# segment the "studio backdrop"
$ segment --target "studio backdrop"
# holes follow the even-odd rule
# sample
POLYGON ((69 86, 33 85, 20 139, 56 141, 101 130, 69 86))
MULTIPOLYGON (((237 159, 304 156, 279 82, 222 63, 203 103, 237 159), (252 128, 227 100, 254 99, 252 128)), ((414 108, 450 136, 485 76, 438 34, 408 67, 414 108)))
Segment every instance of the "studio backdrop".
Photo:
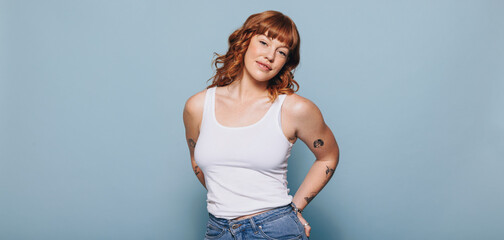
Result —
MULTIPOLYGON (((192 172, 182 118, 184 103, 192 95, 204 89, 213 73, 211 63, 214 53, 226 53, 228 37, 249 15, 267 10, 281 11, 295 20, 301 36, 301 62, 294 76, 300 85, 298 93, 316 103, 340 145, 340 163, 331 181, 306 209, 304 215, 312 227, 312 240, 425 239, 503 239, 504 163, 504 2, 496 0, 358 1, 154 1, 150 0, 72 1, 0 0, 0 239, 72 239, 76 240, 103 239, 203 239, 207 219, 205 190, 192 172)), ((293 195, 315 158, 299 140, 294 146, 289 162, 288 181, 293 195)))

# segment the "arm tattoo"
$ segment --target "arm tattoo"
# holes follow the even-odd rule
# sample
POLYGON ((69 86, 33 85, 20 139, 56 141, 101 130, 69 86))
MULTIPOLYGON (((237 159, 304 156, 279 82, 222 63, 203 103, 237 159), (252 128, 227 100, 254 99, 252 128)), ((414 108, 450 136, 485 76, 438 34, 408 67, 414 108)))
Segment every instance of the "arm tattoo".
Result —
POLYGON ((198 170, 200 169, 199 166, 195 166, 194 169, 195 176, 196 175, 197 175, 202 171, 198 170))
POLYGON ((326 176, 332 177, 333 173, 334 175, 335 169, 333 169, 329 168, 326 164, 326 169, 327 167, 326 172, 326 176))
POLYGON ((313 144, 314 148, 318 148, 323 146, 324 145, 324 141, 321 139, 317 139, 313 144))
POLYGON ((191 150, 194 149, 194 148, 196 144, 194 140, 192 139, 188 139, 187 141, 189 146, 191 150))
POLYGON ((315 195, 310 196, 312 197, 306 197, 304 198, 306 201, 308 205, 313 199, 314 199, 315 195))

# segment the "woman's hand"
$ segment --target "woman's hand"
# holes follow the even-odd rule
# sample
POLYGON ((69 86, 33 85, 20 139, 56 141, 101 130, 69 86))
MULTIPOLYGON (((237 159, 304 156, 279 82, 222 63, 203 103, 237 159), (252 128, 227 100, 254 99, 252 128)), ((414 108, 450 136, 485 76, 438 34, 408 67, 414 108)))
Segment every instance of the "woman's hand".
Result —
POLYGON ((300 221, 304 226, 304 229, 307 237, 310 237, 311 226, 307 224, 309 223, 305 220, 300 212, 298 212, 297 215, 300 221))

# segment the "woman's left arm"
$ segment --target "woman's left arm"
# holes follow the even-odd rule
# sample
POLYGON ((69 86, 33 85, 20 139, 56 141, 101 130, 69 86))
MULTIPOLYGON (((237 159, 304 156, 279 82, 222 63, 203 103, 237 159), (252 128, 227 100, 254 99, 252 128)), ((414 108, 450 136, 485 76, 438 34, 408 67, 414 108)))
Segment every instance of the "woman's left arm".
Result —
MULTIPOLYGON (((299 210, 303 210, 315 197, 323 188, 331 178, 334 173, 339 160, 339 150, 338 145, 331 130, 325 123, 322 115, 318 107, 312 102, 302 97, 296 95, 295 99, 290 108, 289 119, 293 121, 296 132, 296 137, 303 141, 315 155, 316 159, 292 200, 299 210)), ((307 226, 307 235, 309 235, 309 226, 307 226)))

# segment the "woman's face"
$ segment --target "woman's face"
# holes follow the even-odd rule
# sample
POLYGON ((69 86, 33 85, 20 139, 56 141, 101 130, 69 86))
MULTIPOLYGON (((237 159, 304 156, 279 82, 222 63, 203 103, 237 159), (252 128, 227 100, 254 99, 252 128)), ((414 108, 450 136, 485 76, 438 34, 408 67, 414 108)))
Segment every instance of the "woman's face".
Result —
POLYGON ((264 82, 266 82, 276 76, 285 64, 289 54, 289 50, 286 45, 276 39, 272 39, 262 34, 257 34, 252 37, 244 57, 244 75, 248 75, 253 80, 264 82))

